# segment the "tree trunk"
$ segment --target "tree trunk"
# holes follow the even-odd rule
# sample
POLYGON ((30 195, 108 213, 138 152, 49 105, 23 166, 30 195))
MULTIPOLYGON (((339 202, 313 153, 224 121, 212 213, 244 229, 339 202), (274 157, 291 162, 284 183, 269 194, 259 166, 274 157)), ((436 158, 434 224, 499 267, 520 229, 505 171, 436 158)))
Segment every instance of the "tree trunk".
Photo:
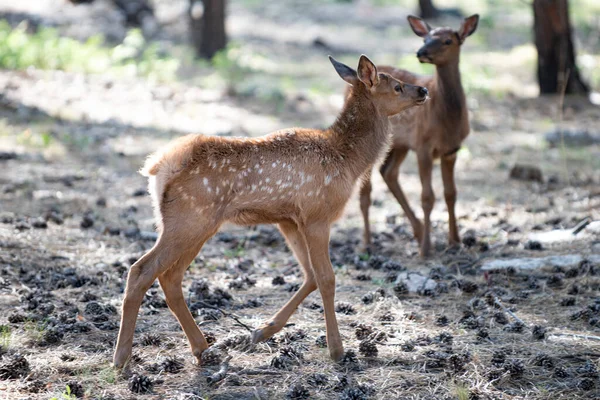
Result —
POLYGON ((438 9, 433 5, 432 0, 419 0, 420 16, 425 19, 430 19, 438 17, 440 13, 438 9))
POLYGON ((540 90, 540 94, 555 94, 560 93, 564 90, 566 94, 589 94, 589 87, 583 82, 575 61, 575 52, 572 37, 567 0, 534 0, 533 4, 534 14, 534 25, 535 43, 538 53, 538 62, 537 73, 540 90))
POLYGON ((195 47, 197 56, 203 58, 210 59, 221 49, 225 48, 227 41, 225 26, 225 0, 190 0, 189 13, 191 38, 193 46, 195 47))

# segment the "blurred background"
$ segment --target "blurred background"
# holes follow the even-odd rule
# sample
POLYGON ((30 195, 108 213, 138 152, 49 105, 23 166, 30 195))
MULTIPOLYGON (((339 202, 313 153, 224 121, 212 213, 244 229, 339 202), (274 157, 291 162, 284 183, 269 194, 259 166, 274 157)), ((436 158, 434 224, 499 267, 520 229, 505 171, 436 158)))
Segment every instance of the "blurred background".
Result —
MULTIPOLYGON (((134 174, 145 156, 173 137, 192 132, 221 135, 256 136, 289 126, 324 127, 331 123, 342 105, 344 85, 327 61, 328 53, 353 66, 362 52, 379 64, 387 64, 424 74, 433 74, 434 66, 419 63, 415 54, 423 41, 412 32, 405 19, 410 14, 429 16, 431 25, 459 27, 463 17, 476 13, 482 16, 477 30, 462 47, 460 66, 471 118, 472 133, 461 150, 458 176, 473 183, 462 185, 462 200, 506 199, 509 171, 524 162, 543 183, 566 184, 596 180, 598 167, 600 62, 600 4, 592 0, 511 0, 507 1, 487 0, 347 0, 266 2, 253 0, 207 1, 118 0, 0 1, 0 101, 1 109, 0 148, 5 150, 3 158, 19 158, 24 166, 31 157, 39 157, 50 164, 28 166, 42 174, 53 169, 90 172, 98 165, 97 173, 121 174, 143 188, 144 182, 134 174), (482 185, 486 190, 470 193, 476 185, 482 185)), ((420 190, 411 154, 404 179, 409 195, 418 197, 420 190)), ((11 171, 17 180, 27 179, 26 167, 11 171)), ((387 192, 378 186, 376 204, 387 198, 387 192)), ((515 194, 523 202, 529 195, 518 187, 515 194)), ((375 223, 381 224, 386 216, 374 215, 375 223)), ((17 198, 13 199, 21 207, 29 207, 17 198)))
MULTIPOLYGON (((103 390, 111 398, 132 398, 127 381, 116 376, 109 363, 116 333, 123 280, 128 266, 153 245, 156 235, 145 179, 137 173, 147 155, 173 138, 190 133, 230 136, 256 136, 291 126, 324 128, 333 122, 342 105, 345 86, 326 59, 329 54, 355 68, 362 52, 376 62, 431 75, 435 67, 417 62, 416 53, 423 41, 408 27, 407 14, 424 15, 431 26, 459 28, 462 18, 479 13, 479 27, 462 46, 460 63, 472 130, 459 152, 456 170, 459 228, 465 244, 458 254, 446 251, 447 216, 438 166, 434 168, 435 207, 432 214, 434 257, 421 261, 409 224, 379 175, 375 174, 371 215, 375 246, 372 255, 361 251, 362 224, 357 199, 353 198, 333 232, 332 246, 340 299, 354 303, 366 319, 377 314, 356 300, 370 289, 392 287, 384 269, 354 281, 355 270, 371 264, 381 268, 380 256, 414 270, 429 268, 469 276, 482 287, 514 285, 509 297, 519 303, 521 317, 551 326, 567 326, 584 333, 597 332, 600 306, 572 318, 557 300, 574 309, 597 295, 598 282, 589 280, 574 289, 566 284, 547 290, 546 275, 525 279, 483 274, 478 268, 485 262, 499 258, 577 256, 600 252, 600 0, 111 0, 0 0, 0 292, 0 315, 15 315, 0 325, 4 346, 15 351, 25 351, 36 380, 0 382, 0 391, 60 396, 67 383, 89 397, 103 390), (37 307, 48 302, 53 307, 47 312, 37 307), (87 308, 91 298, 104 305, 87 308)), ((222 304, 235 307, 249 325, 256 326, 286 300, 302 280, 292 256, 275 227, 229 228, 209 242, 191 267, 186 282, 198 283, 209 276, 211 286, 237 291, 222 304), (271 279, 280 273, 291 286, 271 288, 271 279), (239 278, 246 273, 259 280, 252 290, 239 278)), ((532 394, 542 378, 541 366, 524 381, 502 381, 491 387, 481 368, 471 368, 464 387, 478 387, 491 397, 472 397, 451 379, 440 385, 420 372, 425 368, 411 352, 404 360, 369 364, 365 377, 379 376, 376 386, 389 383, 379 370, 413 373, 405 388, 395 387, 394 399, 410 387, 416 398, 551 398, 558 390, 570 399, 599 396, 596 372, 595 394, 581 388, 575 371, 566 383, 546 370, 547 385, 532 394)), ((402 323, 397 338, 440 332, 430 309, 446 311, 455 325, 464 308, 476 310, 453 282, 450 293, 438 298, 416 297, 390 308, 402 323)), ((139 330, 160 329, 168 338, 162 346, 144 347, 137 369, 146 375, 141 365, 167 349, 191 362, 181 333, 158 289, 153 287, 144 306, 139 330)), ((225 388, 209 388, 203 375, 189 371, 164 385, 154 376, 157 393, 178 393, 179 398, 204 398, 203 390, 232 394, 225 388)), ((411 152, 400 173, 403 188, 419 218, 421 187, 414 156, 411 152)), ((282 398, 298 374, 279 371, 286 379, 244 377, 243 384, 261 386, 275 398, 282 398)), ((323 324, 317 307, 299 309, 296 319, 309 333, 311 350, 323 324)), ((492 357, 486 342, 473 350, 474 339, 457 326, 455 342, 473 351, 482 363, 492 357)), ((212 332, 224 334, 241 328, 229 319, 212 326, 207 316, 199 316, 212 332)), ((264 351, 235 359, 240 365, 269 364, 270 352, 264 351)), ((570 360, 574 371, 591 357, 589 342, 570 360)), ((354 346, 350 317, 343 315, 341 325, 345 341, 354 346)), ((517 347, 510 334, 505 342, 501 328, 492 324, 497 342, 517 347)), ((544 349, 570 357, 570 344, 544 349)), ((315 352, 317 368, 329 371, 334 367, 315 352)), ((398 357, 399 346, 382 349, 384 357, 398 357)), ((314 398, 333 398, 338 395, 331 387, 314 398)), ((525 340, 514 353, 529 350, 531 343, 525 340)), ((186 296, 203 291, 192 285, 186 296)))

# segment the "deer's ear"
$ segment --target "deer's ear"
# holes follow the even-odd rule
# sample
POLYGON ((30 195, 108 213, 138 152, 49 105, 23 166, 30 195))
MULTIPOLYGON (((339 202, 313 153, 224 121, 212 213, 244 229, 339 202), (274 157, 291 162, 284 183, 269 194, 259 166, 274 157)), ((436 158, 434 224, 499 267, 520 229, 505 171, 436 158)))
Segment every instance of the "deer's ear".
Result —
POLYGON ((432 29, 431 28, 424 20, 420 18, 415 16, 409 15, 407 18, 410 25, 415 34, 421 37, 426 37, 432 29))
POLYGON ((358 70, 358 79, 366 85, 369 89, 379 84, 379 78, 377 69, 373 62, 369 58, 362 54, 359 61, 358 70))
POLYGON ((357 72, 350 67, 336 60, 331 56, 329 56, 329 59, 336 71, 343 80, 352 85, 355 85, 358 81, 357 72))
POLYGON ((478 13, 464 19, 458 31, 458 35, 460 39, 461 43, 463 43, 465 39, 469 36, 474 33, 477 27, 479 19, 478 13))

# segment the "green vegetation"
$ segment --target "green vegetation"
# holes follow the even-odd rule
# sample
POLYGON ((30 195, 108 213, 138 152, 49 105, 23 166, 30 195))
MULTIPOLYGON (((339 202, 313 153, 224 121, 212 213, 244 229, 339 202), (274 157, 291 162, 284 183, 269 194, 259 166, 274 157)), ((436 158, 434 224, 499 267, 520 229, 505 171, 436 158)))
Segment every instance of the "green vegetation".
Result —
POLYGON ((0 348, 2 349, 6 349, 10 346, 11 340, 11 335, 12 337, 10 326, 6 325, 0 325, 0 348))
POLYGON ((23 70, 31 67, 48 70, 60 70, 90 73, 109 73, 142 76, 157 80, 173 79, 179 64, 177 60, 161 53, 157 44, 146 42, 139 30, 135 29, 129 31, 123 43, 113 48, 104 47, 104 39, 99 35, 92 36, 84 43, 71 38, 60 36, 57 30, 52 28, 41 28, 34 34, 28 34, 24 25, 14 29, 5 21, 0 21, 0 68, 23 70))
POLYGON ((71 393, 71 389, 68 385, 65 387, 65 391, 62 393, 60 398, 56 397, 53 397, 49 400, 74 400, 78 398, 73 394, 71 393))

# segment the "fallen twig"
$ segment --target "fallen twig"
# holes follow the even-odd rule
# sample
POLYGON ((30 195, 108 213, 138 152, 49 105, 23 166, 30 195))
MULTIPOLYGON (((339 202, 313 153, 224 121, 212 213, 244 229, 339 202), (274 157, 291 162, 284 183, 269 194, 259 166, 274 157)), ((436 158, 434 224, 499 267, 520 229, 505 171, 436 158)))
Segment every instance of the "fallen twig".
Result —
POLYGON ((245 324, 238 319, 240 318, 231 313, 225 311, 218 307, 211 305, 208 304, 202 301, 198 301, 198 303, 202 304, 204 307, 214 309, 222 313, 224 316, 232 318, 235 322, 250 332, 253 332, 254 330, 253 328, 245 324))
POLYGON ((273 371, 265 369, 243 369, 236 374, 241 375, 281 375, 281 372, 273 371))
POLYGON ((229 369, 229 361, 231 360, 232 356, 227 356, 221 365, 220 370, 208 377, 206 381, 210 384, 214 384, 224 379, 225 379, 226 376, 229 369))
POLYGON ((579 222, 575 227, 572 232, 573 235, 576 235, 584 229, 585 229, 585 227, 591 223, 591 219, 590 217, 586 217, 586 218, 579 222))
POLYGON ((550 333, 547 335, 552 336, 571 337, 583 339, 590 340, 600 341, 600 337, 598 336, 588 335, 569 333, 565 333, 557 332, 555 333, 550 333))
POLYGON ((494 295, 494 303, 499 307, 506 313, 508 314, 514 319, 525 326, 527 325, 518 317, 511 311, 503 305, 498 297, 494 295))

